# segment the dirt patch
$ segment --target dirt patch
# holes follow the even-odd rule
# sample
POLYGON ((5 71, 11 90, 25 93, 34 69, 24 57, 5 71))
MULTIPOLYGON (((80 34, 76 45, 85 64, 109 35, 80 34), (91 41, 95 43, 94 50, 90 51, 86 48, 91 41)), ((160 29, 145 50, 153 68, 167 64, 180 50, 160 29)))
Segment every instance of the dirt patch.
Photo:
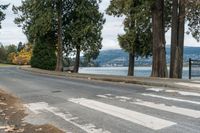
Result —
POLYGON ((23 118, 26 116, 25 111, 25 109, 22 104, 21 104, 19 99, 9 94, 4 92, 5 91, 0 90, 0 132, 11 133, 65 133, 51 125, 43 125, 37 126, 29 124, 25 122, 23 122, 23 118))

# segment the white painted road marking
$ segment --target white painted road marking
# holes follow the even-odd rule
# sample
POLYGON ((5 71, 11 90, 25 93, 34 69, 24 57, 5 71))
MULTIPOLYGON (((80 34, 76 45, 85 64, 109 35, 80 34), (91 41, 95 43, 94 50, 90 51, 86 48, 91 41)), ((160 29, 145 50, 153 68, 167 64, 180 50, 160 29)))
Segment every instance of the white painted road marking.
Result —
POLYGON ((200 83, 200 81, 198 80, 195 80, 190 82, 199 83, 200 83))
POLYGON ((93 100, 83 98, 73 99, 74 98, 68 100, 70 101, 77 104, 81 105, 88 108, 102 112, 113 116, 116 117, 132 122, 143 126, 154 130, 158 130, 169 127, 176 124, 176 123, 162 119, 148 115, 137 112, 130 110, 126 109, 111 105, 100 102, 93 100))
POLYGON ((200 97, 200 93, 190 92, 180 91, 170 90, 166 90, 166 92, 175 92, 185 96, 196 96, 200 97))
POLYGON ((164 91, 164 89, 158 88, 149 88, 145 90, 150 91, 159 92, 164 91))
POLYGON ((117 96, 114 98, 124 100, 131 100, 131 98, 129 97, 121 96, 117 96))
MULTIPOLYGON (((136 99, 128 97, 122 96, 116 96, 112 98, 116 98, 114 99, 121 101, 121 99, 119 98, 128 99, 123 102, 128 102, 128 103, 140 105, 148 107, 155 109, 157 109, 165 111, 174 113, 179 114, 186 116, 192 117, 195 118, 200 118, 200 111, 196 110, 194 110, 186 108, 182 108, 174 106, 168 106, 164 104, 158 104, 151 102, 144 101, 140 99, 136 99)), ((108 98, 113 100, 115 100, 110 97, 101 97, 104 98, 108 99, 108 98)), ((157 91, 156 89, 155 91, 157 91)), ((104 96, 103 94, 102 96, 104 96)))
POLYGON ((144 93, 142 95, 146 96, 150 96, 151 97, 164 99, 169 100, 183 102, 190 103, 200 105, 200 102, 188 100, 181 99, 169 97, 161 96, 152 94, 148 94, 144 93))
POLYGON ((176 93, 186 96, 196 96, 200 97, 200 93, 190 92, 186 91, 172 90, 157 88, 150 88, 145 90, 148 90, 156 92, 163 92, 161 91, 166 92, 172 93, 170 92, 174 93, 172 92, 176 93))
POLYGON ((161 110, 170 112, 183 115, 195 118, 200 118, 200 111, 190 109, 182 108, 174 106, 167 106, 164 104, 157 104, 150 102, 143 101, 139 99, 140 100, 136 100, 140 102, 131 102, 131 103, 139 105, 146 106, 152 108, 161 110))
POLYGON ((187 83, 181 82, 177 82, 176 84, 189 87, 195 87, 200 88, 200 84, 194 83, 187 83))
POLYGON ((42 111, 46 111, 44 110, 48 111, 61 118, 75 126, 79 128, 88 133, 112 133, 106 130, 100 129, 102 128, 98 129, 97 129, 95 125, 88 123, 90 124, 81 125, 75 122, 74 120, 78 120, 79 119, 78 117, 74 117, 69 113, 63 114, 65 113, 60 112, 58 108, 50 106, 49 105, 48 103, 44 102, 37 102, 39 103, 35 103, 25 104, 25 108, 26 107, 31 111, 36 114, 42 113, 40 112, 42 111))
POLYGON ((97 95, 97 97, 109 99, 109 97, 105 95, 97 95))

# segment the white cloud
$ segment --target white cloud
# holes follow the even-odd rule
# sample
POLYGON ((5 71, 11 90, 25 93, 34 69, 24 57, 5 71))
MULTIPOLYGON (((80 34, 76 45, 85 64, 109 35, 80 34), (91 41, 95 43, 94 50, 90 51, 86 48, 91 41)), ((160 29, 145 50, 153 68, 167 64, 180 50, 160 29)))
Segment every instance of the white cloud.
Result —
POLYGON ((123 25, 122 23, 123 19, 121 18, 115 18, 108 16, 105 17, 108 18, 106 23, 105 24, 102 32, 103 42, 102 41, 103 46, 103 50, 108 49, 118 49, 120 48, 118 44, 117 37, 119 34, 123 34, 124 33, 123 29, 123 25))
POLYGON ((112 39, 103 39, 103 42, 101 43, 105 44, 107 44, 103 46, 102 50, 113 49, 120 49, 120 46, 118 45, 117 38, 116 40, 112 39))
MULTIPOLYGON (((194 39, 191 34, 189 35, 185 33, 184 46, 191 46, 196 47, 200 47, 200 43, 198 42, 196 42, 198 41, 194 39)), ((171 29, 166 33, 165 38, 166 36, 166 43, 167 45, 171 44, 171 29)), ((187 25, 186 28, 187 30, 187 25)))
POLYGON ((184 42, 185 46, 189 46, 200 47, 200 42, 196 42, 198 41, 196 40, 190 35, 186 35, 185 41, 184 42))
POLYGON ((21 1, 22 0, 1 0, 1 4, 10 4, 9 8, 5 11, 6 15, 6 19, 2 22, 2 29, 0 29, 0 41, 1 43, 6 45, 11 44, 17 44, 21 41, 22 42, 27 42, 26 36, 22 33, 22 29, 18 27, 17 26, 14 22, 14 17, 15 19, 16 15, 14 15, 12 11, 12 7, 13 5, 17 6, 20 5, 21 1))
POLYGON ((108 7, 110 2, 107 0, 103 0, 100 6, 100 11, 104 13, 104 17, 106 18, 106 23, 104 25, 103 32, 102 30, 103 43, 102 41, 103 46, 102 50, 111 49, 120 49, 120 47, 118 43, 117 37, 119 34, 123 34, 124 33, 123 28, 123 22, 124 18, 121 17, 121 18, 114 17, 106 15, 105 12, 106 8, 108 7))

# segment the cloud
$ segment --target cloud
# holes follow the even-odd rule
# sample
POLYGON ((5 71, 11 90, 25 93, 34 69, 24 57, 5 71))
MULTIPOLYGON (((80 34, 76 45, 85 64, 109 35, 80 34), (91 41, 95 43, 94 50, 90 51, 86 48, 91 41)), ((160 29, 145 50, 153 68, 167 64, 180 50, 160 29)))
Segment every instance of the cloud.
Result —
POLYGON ((115 18, 108 16, 105 17, 108 18, 106 23, 105 23, 104 27, 102 31, 103 43, 102 41, 104 51, 106 49, 118 49, 120 48, 118 44, 117 37, 119 34, 123 34, 124 33, 123 29, 123 25, 122 23, 123 19, 121 18, 115 18))
POLYGON ((18 27, 17 26, 14 22, 14 17, 15 19, 16 15, 14 15, 12 11, 12 7, 13 5, 18 6, 20 5, 21 1, 22 0, 1 0, 1 4, 10 4, 10 5, 6 11, 5 10, 6 15, 6 19, 2 22, 2 29, 0 29, 0 41, 1 43, 6 45, 13 44, 18 44, 20 41, 25 43, 26 42, 27 42, 26 36, 22 33, 22 29, 18 27))
MULTIPOLYGON (((194 39, 190 33, 189 35, 185 33, 184 46, 191 46, 196 47, 200 47, 200 43, 198 42, 196 42, 198 41, 194 39)), ((166 33, 165 38, 166 36, 166 44, 169 45, 171 44, 171 29, 166 33)), ((187 25, 186 28, 187 30, 187 25)))
POLYGON ((120 45, 119 47, 117 39, 116 40, 107 38, 106 39, 104 38, 102 43, 105 44, 107 44, 103 46, 102 50, 115 49, 120 49, 120 45))
POLYGON ((100 11, 104 13, 104 17, 106 18, 106 24, 105 22, 104 27, 102 31, 102 35, 103 39, 102 43, 103 47, 102 49, 104 50, 111 49, 120 49, 120 47, 117 40, 117 36, 124 33, 123 28, 123 22, 124 18, 123 17, 119 18, 111 16, 106 15, 105 12, 106 9, 109 5, 110 1, 106 0, 103 0, 101 4, 100 5, 100 11))

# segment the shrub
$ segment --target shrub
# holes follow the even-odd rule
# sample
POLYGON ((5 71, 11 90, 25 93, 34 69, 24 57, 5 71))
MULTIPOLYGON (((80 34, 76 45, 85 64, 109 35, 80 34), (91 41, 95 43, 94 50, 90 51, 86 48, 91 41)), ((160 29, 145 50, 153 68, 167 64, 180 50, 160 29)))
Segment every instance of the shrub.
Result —
POLYGON ((56 64, 56 56, 55 52, 56 48, 54 44, 48 43, 50 41, 48 41, 44 39, 38 39, 35 44, 33 51, 33 54, 31 58, 31 66, 35 68, 37 68, 49 70, 55 70, 56 64))

